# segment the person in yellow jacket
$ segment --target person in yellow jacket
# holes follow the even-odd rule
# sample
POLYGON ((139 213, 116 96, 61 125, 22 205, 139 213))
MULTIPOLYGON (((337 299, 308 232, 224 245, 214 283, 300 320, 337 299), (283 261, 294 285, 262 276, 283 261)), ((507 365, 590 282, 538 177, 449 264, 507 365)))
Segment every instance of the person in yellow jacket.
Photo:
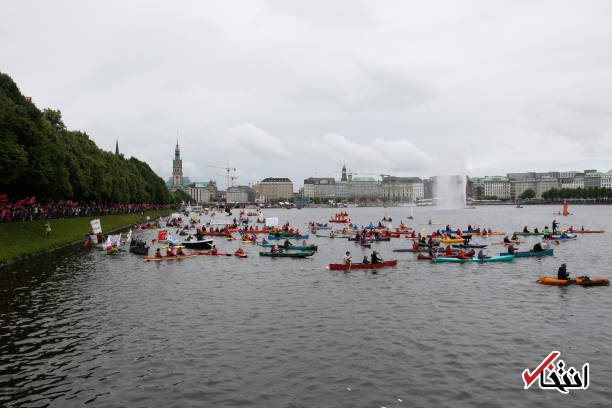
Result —
POLYGON ((45 229, 45 236, 48 238, 50 238, 50 235, 52 231, 52 228, 49 222, 47 222, 44 227, 45 229))

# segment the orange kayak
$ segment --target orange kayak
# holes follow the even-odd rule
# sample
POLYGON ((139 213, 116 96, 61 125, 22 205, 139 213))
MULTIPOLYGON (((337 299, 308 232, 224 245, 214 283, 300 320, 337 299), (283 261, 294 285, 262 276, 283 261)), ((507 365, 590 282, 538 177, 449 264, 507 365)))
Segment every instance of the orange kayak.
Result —
POLYGON ((574 284, 584 286, 590 286, 609 285, 609 280, 605 279, 594 279, 584 280, 582 276, 575 279, 565 280, 561 280, 549 277, 545 277, 538 280, 537 283, 545 284, 550 285, 555 285, 564 286, 574 284))

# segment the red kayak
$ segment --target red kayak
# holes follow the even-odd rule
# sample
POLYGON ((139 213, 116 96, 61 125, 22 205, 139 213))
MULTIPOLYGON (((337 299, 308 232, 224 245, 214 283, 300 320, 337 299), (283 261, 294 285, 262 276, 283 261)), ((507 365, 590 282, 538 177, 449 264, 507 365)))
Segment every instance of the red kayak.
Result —
POLYGON ((397 260, 391 260, 393 261, 388 261, 380 263, 374 264, 353 264, 349 265, 343 264, 330 264, 329 267, 330 270, 345 270, 362 269, 381 268, 379 267, 393 266, 397 265, 397 260))
MULTIPOLYGON (((431 255, 418 253, 417 259, 422 260, 430 260, 434 258, 431 255)), ((458 257, 458 253, 454 253, 451 255, 441 254, 436 256, 436 258, 456 258, 458 257)), ((475 250, 473 249, 467 252, 464 252, 464 255, 468 258, 472 258, 475 254, 475 250)))
POLYGON ((245 253, 237 253, 237 252, 233 254, 236 256, 242 258, 247 258, 247 254, 245 253))
POLYGON ((197 252, 201 255, 230 255, 226 253, 216 252, 218 253, 213 253, 209 251, 199 251, 197 252))
POLYGON ((199 233, 202 235, 211 236, 229 236, 231 232, 227 231, 225 232, 203 232, 199 233))

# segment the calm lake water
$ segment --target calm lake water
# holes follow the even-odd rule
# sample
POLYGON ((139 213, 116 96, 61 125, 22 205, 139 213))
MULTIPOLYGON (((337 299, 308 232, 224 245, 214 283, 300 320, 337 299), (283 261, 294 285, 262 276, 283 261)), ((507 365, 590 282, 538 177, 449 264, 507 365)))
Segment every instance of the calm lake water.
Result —
MULTIPOLYGON (((55 406, 136 407, 363 407, 460 406, 505 407, 609 406, 612 399, 612 287, 552 287, 534 283, 541 276, 556 276, 557 267, 565 261, 571 274, 612 279, 611 258, 612 206, 571 206, 572 217, 552 216, 561 206, 535 206, 519 209, 509 206, 494 206, 468 210, 415 209, 413 221, 407 221, 408 208, 348 208, 354 223, 376 222, 386 215, 421 229, 428 219, 455 227, 475 224, 499 231, 520 231, 524 225, 543 227, 556 218, 562 225, 607 230, 605 234, 586 234, 575 241, 555 245, 555 257, 515 259, 512 263, 472 264, 433 264, 408 253, 392 253, 392 249, 409 247, 409 239, 374 244, 385 259, 399 259, 398 266, 378 271, 328 271, 326 265, 340 262, 347 248, 357 258, 371 252, 343 239, 309 238, 309 243, 319 244, 319 251, 309 260, 258 257, 260 247, 217 239, 217 248, 230 252, 242 245, 250 258, 204 256, 177 261, 144 263, 140 256, 127 253, 111 257, 100 251, 73 247, 0 269, 0 406, 19 407, 55 406), (570 391, 568 395, 534 386, 524 391, 521 372, 528 367, 531 371, 553 350, 559 350, 565 362, 577 368, 590 362, 590 389, 570 391)), ((327 221, 334 209, 268 210, 265 214, 302 227, 307 220, 327 221)), ((503 251, 504 246, 490 245, 487 251, 491 256, 503 251)), ((488 243, 501 241, 502 236, 473 240, 488 243)), ((144 235, 149 242, 157 232, 147 231, 144 235)), ((524 249, 538 240, 528 236, 524 249)))

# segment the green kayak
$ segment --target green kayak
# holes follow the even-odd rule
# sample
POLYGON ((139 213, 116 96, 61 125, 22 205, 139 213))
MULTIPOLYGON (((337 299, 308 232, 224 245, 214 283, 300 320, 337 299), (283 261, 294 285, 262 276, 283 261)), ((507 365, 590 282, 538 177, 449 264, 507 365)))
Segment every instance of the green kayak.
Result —
POLYGON ((303 258, 314 255, 314 251, 304 251, 302 252, 259 252, 260 257, 261 256, 278 257, 288 257, 303 258))
MULTIPOLYGON (((545 234, 541 232, 536 233, 534 232, 527 232, 529 233, 523 232, 515 232, 516 235, 521 236, 542 236, 545 234)), ((557 233, 552 236, 557 236, 561 234, 559 234, 557 233)))
POLYGON ((476 262, 500 262, 511 261, 514 259, 514 255, 505 255, 501 256, 496 256, 488 258, 482 260, 477 258, 471 259, 447 258, 438 257, 432 259, 437 263, 453 263, 476 262))
POLYGON ((317 237, 334 238, 350 238, 351 236, 352 235, 348 235, 336 234, 332 236, 330 235, 324 235, 316 234, 317 237))
POLYGON ((286 249, 291 250, 296 250, 313 251, 317 251, 318 247, 317 245, 300 246, 296 246, 290 245, 289 246, 277 245, 277 247, 286 249))

